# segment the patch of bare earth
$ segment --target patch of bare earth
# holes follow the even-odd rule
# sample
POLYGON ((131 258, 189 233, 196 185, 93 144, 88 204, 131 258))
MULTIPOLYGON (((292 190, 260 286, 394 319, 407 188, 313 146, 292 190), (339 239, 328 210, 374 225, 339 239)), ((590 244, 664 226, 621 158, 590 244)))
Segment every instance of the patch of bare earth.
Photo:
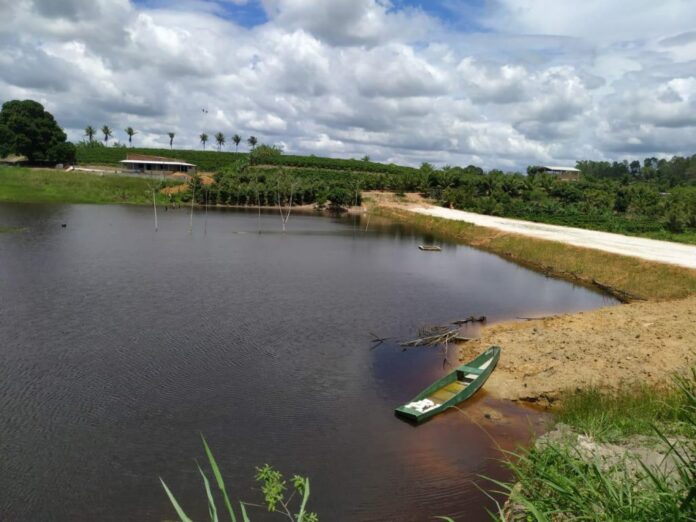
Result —
POLYGON ((465 362, 491 345, 500 345, 503 351, 498 366, 486 384, 487 391, 503 399, 536 402, 542 405, 549 405, 558 399, 562 391, 597 387, 615 390, 625 384, 641 383, 657 386, 667 383, 675 373, 684 373, 696 364, 696 296, 676 301, 635 303, 539 320, 501 323, 484 328, 479 339, 460 345, 460 359, 465 362))

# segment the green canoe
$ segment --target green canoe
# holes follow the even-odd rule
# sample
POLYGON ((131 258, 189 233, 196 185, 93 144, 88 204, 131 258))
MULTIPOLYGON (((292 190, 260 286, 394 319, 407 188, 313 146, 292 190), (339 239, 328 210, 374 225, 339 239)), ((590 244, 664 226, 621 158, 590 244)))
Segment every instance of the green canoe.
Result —
POLYGON ((422 422, 460 403, 469 398, 485 383, 497 364, 500 356, 501 348, 497 346, 493 346, 471 361, 459 367, 451 373, 441 378, 419 394, 407 404, 399 407, 395 410, 396 414, 418 423, 422 422))

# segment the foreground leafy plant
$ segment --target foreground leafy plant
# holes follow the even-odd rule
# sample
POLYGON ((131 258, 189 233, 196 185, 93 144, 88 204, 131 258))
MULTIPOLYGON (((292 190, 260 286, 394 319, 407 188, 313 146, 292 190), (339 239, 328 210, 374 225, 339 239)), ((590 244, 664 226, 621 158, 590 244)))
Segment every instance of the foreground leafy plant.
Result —
MULTIPOLYGON (((528 521, 569 520, 642 521, 667 520, 696 520, 696 467, 694 437, 696 433, 696 368, 690 378, 676 378, 676 388, 681 396, 679 412, 681 438, 676 440, 668 438, 661 429, 653 425, 653 429, 665 447, 674 464, 672 473, 665 469, 649 467, 641 462, 637 470, 630 471, 620 459, 611 465, 596 458, 590 459, 576 448, 560 443, 549 442, 525 452, 511 454, 509 465, 517 480, 517 485, 491 480, 509 497, 510 503, 519 507, 528 521)), ((500 509, 498 514, 499 520, 507 520, 511 515, 500 509)))
MULTIPOLYGON (((306 508, 310 493, 309 479, 297 475, 293 475, 292 482, 295 491, 286 499, 285 494, 287 487, 282 474, 267 464, 261 468, 257 468, 256 480, 261 483, 265 501, 269 512, 277 512, 286 516, 291 522, 320 522, 317 513, 307 512, 306 508), (293 514, 290 508, 293 498, 297 492, 302 500, 297 514, 293 514)), ((223 499, 230 522, 237 522, 238 518, 230 500, 221 472, 212 452, 204 437, 201 438, 218 489, 223 499)), ((210 522, 219 522, 218 510, 208 477, 199 464, 198 469, 203 481, 208 503, 210 522)), ((193 522, 180 505, 176 498, 164 481, 160 478, 163 487, 181 522, 193 522)), ((245 522, 251 522, 246 509, 251 504, 240 502, 239 507, 240 521, 245 522)))

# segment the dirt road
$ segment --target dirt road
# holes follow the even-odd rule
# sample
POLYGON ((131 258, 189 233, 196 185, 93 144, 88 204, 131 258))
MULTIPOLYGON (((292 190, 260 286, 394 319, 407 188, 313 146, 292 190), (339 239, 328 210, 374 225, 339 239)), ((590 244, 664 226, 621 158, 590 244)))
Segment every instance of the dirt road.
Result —
POLYGON ((410 205, 402 205, 401 208, 415 213, 470 223, 507 232, 569 244, 574 246, 595 249, 611 253, 690 268, 696 268, 696 246, 583 229, 559 226, 491 216, 434 206, 410 205))

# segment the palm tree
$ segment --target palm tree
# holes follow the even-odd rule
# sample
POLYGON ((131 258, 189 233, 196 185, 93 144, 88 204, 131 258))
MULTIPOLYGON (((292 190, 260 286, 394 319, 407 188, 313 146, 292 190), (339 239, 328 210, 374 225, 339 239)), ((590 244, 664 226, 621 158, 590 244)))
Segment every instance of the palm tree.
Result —
POLYGON ((96 133, 96 130, 90 125, 89 125, 85 128, 84 135, 87 136, 90 143, 93 141, 93 138, 96 133))
POLYGON ((132 138, 137 132, 131 127, 127 127, 125 130, 125 132, 128 136, 129 145, 132 147, 132 138))
POLYGON ((206 143, 209 138, 207 134, 206 133, 202 133, 199 137, 205 151, 206 143))
POLYGON ((101 130, 104 136, 104 139, 105 143, 108 143, 108 139, 113 136, 113 131, 106 125, 104 125, 101 130))
POLYGON ((166 134, 168 134, 170 141, 170 149, 174 148, 173 147, 173 141, 176 134, 173 132, 169 132, 166 134))
POLYGON ((238 152, 238 146, 242 139, 238 134, 234 134, 232 138, 232 140, 235 144, 235 152, 238 152))
POLYGON ((247 141, 253 150, 258 142, 257 138, 255 136, 251 136, 247 141))
POLYGON ((223 133, 219 132, 215 134, 215 139, 218 146, 218 151, 220 151, 222 147, 225 143, 225 138, 223 133))

